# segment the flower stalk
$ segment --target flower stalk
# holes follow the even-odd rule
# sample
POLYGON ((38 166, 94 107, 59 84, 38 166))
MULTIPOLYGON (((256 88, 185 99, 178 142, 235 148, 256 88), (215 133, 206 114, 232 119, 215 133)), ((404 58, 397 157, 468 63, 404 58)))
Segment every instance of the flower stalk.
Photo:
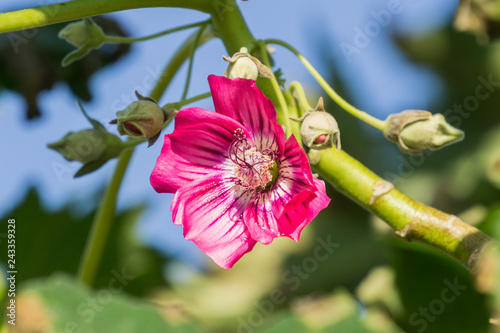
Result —
POLYGON ((398 190, 393 188, 370 202, 375 191, 377 182, 386 182, 348 154, 342 150, 330 149, 321 152, 321 159, 315 167, 316 171, 340 191, 352 199, 362 207, 378 216, 396 230, 397 235, 409 241, 413 241, 428 245, 441 251, 460 263, 474 274, 476 273, 481 253, 491 241, 490 237, 458 218, 416 201, 410 198, 398 190))
POLYGON ((176 32, 202 26, 209 22, 205 20, 200 22, 185 25, 170 29, 157 33, 148 36, 138 37, 129 37, 117 36, 105 35, 104 40, 105 43, 132 43, 150 40, 156 38, 170 34, 176 32))
POLYGON ((96 0, 74 0, 65 2, 10 12, 0 13, 0 33, 5 33, 20 30, 41 27, 47 25, 81 19, 119 11, 141 8, 160 7, 173 7, 193 9, 208 13, 214 11, 213 5, 210 1, 200 0, 145 0, 141 1, 137 0, 110 0, 106 1, 96 0))
POLYGON ((383 132, 385 128, 385 122, 372 116, 367 113, 356 108, 343 99, 326 81, 317 71, 304 56, 297 51, 297 50, 287 43, 279 40, 273 39, 269 39, 264 42, 267 44, 274 44, 279 45, 287 49, 296 55, 298 58, 309 71, 312 75, 318 82, 325 91, 339 106, 352 115, 371 126, 383 132))

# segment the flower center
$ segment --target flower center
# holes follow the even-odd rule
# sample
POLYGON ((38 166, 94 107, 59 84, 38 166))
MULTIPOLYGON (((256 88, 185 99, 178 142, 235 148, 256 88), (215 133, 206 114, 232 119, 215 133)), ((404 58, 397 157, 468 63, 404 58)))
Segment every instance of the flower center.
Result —
POLYGON ((272 185, 276 179, 278 174, 278 169, 277 164, 274 159, 276 154, 269 149, 266 149, 259 151, 248 143, 248 142, 242 129, 238 129, 234 132, 235 137, 229 149, 229 157, 234 164, 234 170, 240 186, 251 189, 258 189, 263 191, 268 189, 272 185))

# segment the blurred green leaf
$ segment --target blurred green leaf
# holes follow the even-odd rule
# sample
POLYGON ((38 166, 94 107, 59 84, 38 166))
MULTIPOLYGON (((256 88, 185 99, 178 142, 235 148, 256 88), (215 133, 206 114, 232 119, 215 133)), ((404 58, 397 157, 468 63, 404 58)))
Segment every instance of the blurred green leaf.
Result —
POLYGON ((394 267, 396 275, 396 283, 405 312, 397 319, 397 323, 408 333, 415 332, 440 333, 444 332, 465 333, 485 333, 489 327, 489 313, 486 296, 476 291, 473 277, 458 264, 441 255, 428 251, 419 251, 418 248, 424 248, 423 245, 411 243, 411 247, 406 248, 402 247, 397 249, 394 256, 394 267))
POLYGON ((95 333, 106 332, 134 333, 175 332, 183 333, 200 332, 194 326, 186 324, 178 325, 170 325, 162 318, 155 307, 142 301, 124 296, 120 290, 109 288, 94 292, 90 292, 77 283, 73 278, 59 274, 46 279, 36 280, 23 284, 18 303, 18 316, 24 318, 16 328, 21 332, 35 332, 30 330, 36 325, 40 332, 68 332, 95 333), (43 327, 40 327, 40 322, 36 323, 31 322, 39 318, 44 315, 43 327))
MULTIPOLYGON (((31 189, 24 200, 13 211, 6 214, 1 220, 16 219, 16 265, 19 269, 16 281, 21 282, 40 277, 48 276, 54 272, 63 272, 75 275, 77 271, 90 230, 94 212, 79 217, 68 207, 56 212, 51 212, 42 207, 38 193, 35 189, 31 189)), ((145 294, 157 287, 166 286, 161 271, 165 260, 155 251, 140 244, 136 238, 135 225, 144 207, 135 206, 117 215, 113 224, 97 275, 95 283, 95 288, 107 288, 111 280, 118 274, 135 277, 123 289, 128 292, 138 295, 145 294)), ((0 261, 7 262, 7 251, 0 251, 0 261)), ((6 223, 1 223, 1 228, 6 233, 6 223)))
POLYGON ((271 333, 287 333, 291 332, 298 333, 307 333, 311 330, 305 326, 299 319, 290 315, 285 318, 281 320, 270 328, 260 332, 271 333))

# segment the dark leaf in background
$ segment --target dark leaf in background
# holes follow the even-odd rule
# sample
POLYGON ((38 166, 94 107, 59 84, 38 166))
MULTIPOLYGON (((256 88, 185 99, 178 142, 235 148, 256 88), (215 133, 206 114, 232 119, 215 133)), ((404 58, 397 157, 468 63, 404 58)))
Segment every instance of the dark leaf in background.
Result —
POLYGON ((439 333, 445 332, 464 333, 483 333, 488 331, 490 315, 486 296, 477 292, 474 283, 474 277, 460 265, 448 259, 447 257, 418 244, 411 243, 406 246, 398 245, 395 250, 394 257, 394 266, 396 277, 396 284, 405 312, 395 321, 407 332, 418 332, 439 333))
MULTIPOLYGON (((75 48, 57 36, 58 32, 68 23, 61 23, 39 28, 8 33, 0 35, 0 90, 6 89, 18 92, 26 100, 26 119, 32 119, 42 116, 37 101, 38 93, 51 89, 56 83, 62 81, 67 83, 77 98, 88 102, 92 98, 87 82, 94 73, 118 60, 129 51, 130 46, 126 44, 106 44, 98 50, 90 53, 84 58, 68 67, 62 68, 61 61, 65 55, 75 48)), ((107 34, 125 36, 126 34, 120 25, 112 19, 102 17, 98 17, 94 20, 102 27, 107 34)))
MULTIPOLYGON (((31 189, 22 203, 0 220, 16 219, 16 265, 19 271, 17 275, 17 282, 20 283, 31 279, 48 276, 55 272, 61 272, 76 275, 90 230, 95 211, 79 217, 68 208, 55 212, 50 212, 41 206, 39 195, 36 190, 31 189)), ((117 215, 113 223, 94 285, 97 288, 109 288, 111 282, 120 276, 123 281, 123 291, 137 295, 143 295, 158 287, 162 287, 166 285, 162 276, 162 265, 166 262, 157 252, 139 243, 136 236, 135 225, 144 207, 135 206, 117 215)), ((0 251, 0 261, 7 263, 7 251, 0 251)), ((0 225, 6 235, 7 222, 0 225)), ((6 241, 0 244, 6 248, 6 241)))

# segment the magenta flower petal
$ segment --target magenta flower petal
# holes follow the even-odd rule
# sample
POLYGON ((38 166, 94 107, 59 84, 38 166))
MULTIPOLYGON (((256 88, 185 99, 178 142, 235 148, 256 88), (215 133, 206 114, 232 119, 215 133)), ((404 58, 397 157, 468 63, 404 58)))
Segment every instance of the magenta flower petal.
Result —
POLYGON ((183 225, 185 238, 191 240, 220 266, 224 268, 231 268, 240 257, 251 250, 256 243, 250 236, 248 230, 240 217, 248 199, 234 184, 234 180, 219 173, 208 178, 196 180, 178 190, 172 203, 172 210, 174 214, 174 223, 183 225))
POLYGON ((290 205, 291 209, 285 208, 285 209, 280 218, 278 224, 284 228, 288 225, 290 232, 286 235, 297 242, 299 241, 301 230, 315 218, 320 211, 327 207, 330 202, 330 198, 326 194, 324 182, 314 178, 314 183, 318 190, 316 193, 312 194, 305 200, 300 201, 298 205, 294 204, 290 205))
POLYGON ((242 126, 235 121, 223 115, 197 108, 189 108, 180 111, 175 118, 175 128, 173 133, 165 136, 163 148, 150 178, 153 188, 160 193, 173 193, 182 186, 201 176, 205 175, 214 171, 224 169, 224 164, 228 158, 228 150, 234 138, 234 131, 242 126))
POLYGON ((281 126, 276 120, 277 116, 272 102, 258 89, 254 80, 242 79, 230 79, 220 76, 210 75, 208 79, 213 97, 214 105, 216 112, 223 114, 237 121, 250 131, 258 151, 266 148, 282 152, 284 147, 285 139, 284 131, 281 126))
POLYGON ((272 104, 257 87, 253 80, 238 79, 210 76, 209 81, 213 96, 216 113, 194 108, 179 111, 173 133, 165 136, 163 149, 151 176, 151 183, 157 192, 175 192, 172 209, 174 223, 183 226, 185 238, 193 242, 223 268, 230 268, 243 255, 252 249, 256 242, 268 244, 276 237, 286 236, 298 241, 302 230, 331 200, 326 196, 324 183, 313 177, 306 154, 292 135, 287 141, 282 128, 276 119, 276 113, 272 104))
POLYGON ((293 135, 286 141, 285 151, 282 158, 278 161, 279 167, 279 175, 274 185, 266 192, 257 191, 253 193, 245 210, 244 216, 244 220, 251 234, 252 238, 264 244, 269 244, 275 238, 281 236, 286 236, 291 237, 302 230, 304 226, 312 220, 311 218, 306 221, 307 216, 302 216, 292 211, 296 208, 300 211, 304 206, 304 201, 310 202, 312 198, 316 197, 317 188, 313 182, 313 179, 308 161, 304 151, 298 144, 298 143, 293 135), (289 212, 289 215, 296 218, 280 222, 280 218, 285 210, 289 212))

